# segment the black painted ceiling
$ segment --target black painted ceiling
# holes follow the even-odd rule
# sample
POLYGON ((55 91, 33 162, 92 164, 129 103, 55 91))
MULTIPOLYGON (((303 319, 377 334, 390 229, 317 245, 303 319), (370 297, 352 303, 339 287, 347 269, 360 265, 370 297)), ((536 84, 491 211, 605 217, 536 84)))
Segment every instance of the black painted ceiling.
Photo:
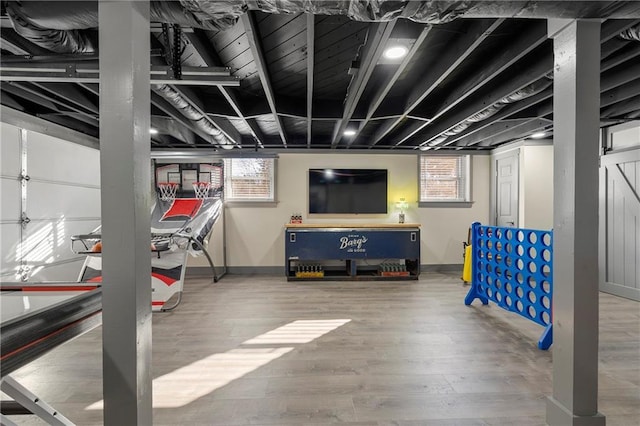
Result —
MULTIPOLYGON (((640 39, 640 4, 633 2, 583 2, 593 9, 578 12, 551 6, 562 2, 520 2, 527 5, 546 4, 535 13, 516 13, 489 8, 468 17, 463 13, 434 17, 417 22, 409 18, 382 16, 378 19, 339 12, 328 14, 269 10, 250 2, 237 14, 226 18, 225 25, 190 25, 152 21, 152 65, 169 67, 173 74, 194 67, 228 67, 230 75, 239 79, 239 86, 207 85, 165 85, 163 90, 152 84, 152 125, 159 132, 151 136, 153 149, 219 148, 222 137, 226 146, 243 149, 306 149, 333 150, 356 149, 416 151, 419 147, 442 150, 486 150, 543 131, 552 132, 553 46, 547 35, 547 17, 566 17, 571 14, 602 18, 601 45, 601 126, 640 119, 640 39), (385 47, 399 43, 409 48, 409 54, 399 61, 386 60, 382 54, 385 47), (187 112, 169 97, 178 96, 190 106, 187 112), (356 132, 346 137, 345 130, 356 132)), ((97 84, 60 79, 53 81, 16 81, 2 74, 1 104, 96 137, 99 133, 99 101, 97 84)), ((56 51, 16 32, 16 17, 8 10, 19 2, 2 2, 2 65, 37 67, 50 63, 75 64, 97 63, 97 47, 56 51)), ((82 29, 90 45, 97 45, 97 29, 82 29)), ((384 2, 344 1, 345 7, 384 2)), ((432 2, 457 7, 468 2, 432 2)), ((409 2, 390 2, 401 10, 409 2)), ((57 2, 46 2, 54 15, 57 2)), ((46 27, 37 16, 32 20, 42 28, 46 27)), ((66 2, 60 2, 60 14, 64 16, 66 2)))

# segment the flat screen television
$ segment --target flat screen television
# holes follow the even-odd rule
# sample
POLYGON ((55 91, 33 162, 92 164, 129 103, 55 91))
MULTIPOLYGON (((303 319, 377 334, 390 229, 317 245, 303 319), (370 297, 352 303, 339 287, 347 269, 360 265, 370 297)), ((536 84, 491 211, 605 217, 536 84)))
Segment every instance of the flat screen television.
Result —
POLYGON ((387 169, 325 169, 309 169, 309 214, 323 213, 330 214, 387 214, 387 169))

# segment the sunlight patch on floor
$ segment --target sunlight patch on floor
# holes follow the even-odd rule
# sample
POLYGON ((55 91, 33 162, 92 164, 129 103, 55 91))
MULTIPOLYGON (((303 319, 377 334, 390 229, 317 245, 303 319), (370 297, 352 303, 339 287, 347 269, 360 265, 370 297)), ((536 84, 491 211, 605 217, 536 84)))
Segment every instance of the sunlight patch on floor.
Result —
MULTIPOLYGON (((348 323, 351 319, 337 319, 333 320, 297 320, 285 325, 243 342, 239 347, 223 353, 214 354, 177 369, 153 380, 153 407, 158 408, 175 408, 184 406, 246 375, 296 349, 291 345, 308 343, 348 323), (288 345, 284 346, 267 347, 268 345, 288 345), (259 345, 259 347, 243 347, 243 346, 259 345)), ((89 405, 86 410, 98 410, 103 409, 103 400, 89 405)))

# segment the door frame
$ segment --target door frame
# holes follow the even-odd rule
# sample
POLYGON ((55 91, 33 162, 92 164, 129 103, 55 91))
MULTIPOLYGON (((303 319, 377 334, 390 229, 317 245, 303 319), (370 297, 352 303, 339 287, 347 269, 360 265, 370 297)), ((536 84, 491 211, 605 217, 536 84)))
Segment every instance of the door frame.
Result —
POLYGON ((498 200, 497 189, 497 181, 498 177, 497 172, 497 162, 502 159, 514 156, 516 157, 516 163, 517 167, 515 181, 516 179, 516 197, 517 197, 514 227, 519 227, 520 199, 520 189, 521 169, 520 165, 521 155, 521 145, 519 144, 515 147, 509 147, 505 150, 496 150, 492 151, 491 160, 491 179, 490 202, 490 225, 497 226, 497 204, 498 200))

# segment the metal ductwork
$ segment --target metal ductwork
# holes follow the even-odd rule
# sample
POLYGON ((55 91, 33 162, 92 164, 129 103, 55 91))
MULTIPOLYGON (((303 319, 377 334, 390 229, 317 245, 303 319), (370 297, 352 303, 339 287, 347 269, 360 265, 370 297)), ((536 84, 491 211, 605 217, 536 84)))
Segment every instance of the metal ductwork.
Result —
MULTIPOLYGON (((81 2, 69 1, 57 2, 53 9, 50 3, 45 6, 42 1, 24 2, 13 2, 6 3, 7 12, 11 19, 15 30, 22 36, 37 45, 57 53, 87 54, 96 51, 85 29, 98 27, 98 13, 97 2, 81 2)), ((225 149, 232 149, 235 144, 219 129, 197 110, 177 91, 167 85, 156 85, 153 90, 174 106, 198 128, 212 137, 212 142, 225 149)), ((190 14, 176 2, 151 2, 151 20, 168 20, 184 25, 204 27, 208 29, 220 29, 219 23, 227 22, 231 25, 236 22, 220 15, 218 23, 207 24, 200 20, 196 14, 190 14)))
MULTIPOLYGON (((77 29, 68 29, 62 30, 44 26, 36 20, 32 19, 29 14, 25 12, 21 6, 24 3, 12 2, 7 2, 6 9, 8 14, 12 22, 15 31, 23 37, 37 45, 57 53, 90 53, 95 51, 95 49, 86 33, 81 32, 77 29)), ((88 28, 80 24, 77 28, 82 29, 88 28)), ((51 9, 50 5, 45 9, 51 9)))
POLYGON ((153 85, 153 90, 169 102, 182 114, 191 121, 201 130, 212 137, 214 143, 224 149, 232 149, 235 144, 220 130, 214 125, 202 114, 197 110, 177 91, 168 85, 153 85))
MULTIPOLYGON (((326 1, 302 0, 196 0, 162 1, 150 1, 150 21, 209 30, 225 30, 236 24, 240 17, 249 10, 257 10, 267 13, 305 13, 321 15, 342 15, 356 21, 381 22, 401 18, 428 24, 441 24, 460 18, 626 18, 640 17, 640 6, 630 1, 621 2, 611 1, 569 2, 530 1, 516 2, 477 0, 452 1, 448 0, 405 1, 387 0, 348 0, 326 1)), ((95 52, 97 47, 93 45, 91 34, 88 30, 98 28, 98 1, 59 1, 53 2, 38 0, 34 1, 5 1, 4 5, 17 33, 37 45, 58 53, 82 54, 95 52)), ((162 85, 154 89, 222 147, 227 148, 234 145, 213 123, 200 113, 180 93, 168 86, 162 85)), ((529 94, 525 88, 499 101, 431 141, 429 145, 442 143, 447 137, 461 133, 473 123, 489 118, 507 104, 537 93, 540 89, 529 94)), ((620 37, 630 40, 640 40, 640 25, 620 33, 620 37)))
MULTIPOLYGON (((150 1, 150 18, 152 22, 160 22, 210 30, 223 30, 232 27, 247 10, 257 10, 269 13, 307 13, 321 15, 344 15, 353 20, 371 22, 389 21, 398 18, 408 19, 419 23, 440 24, 461 18, 628 18, 640 16, 640 8, 632 2, 599 1, 581 2, 563 2, 533 1, 519 2, 466 0, 462 1, 431 0, 419 1, 369 0, 318 1, 304 0, 196 0, 163 1, 150 1)), ((5 1, 6 8, 17 32, 37 44, 55 51, 66 46, 79 53, 91 52, 95 50, 86 35, 76 30, 98 28, 98 1, 56 1, 54 6, 50 1, 33 1, 5 1)))
POLYGON ((635 41, 640 41, 640 24, 639 24, 624 31, 619 34, 619 37, 626 40, 635 41))
POLYGON ((434 147, 443 143, 450 137, 460 134, 470 126, 475 123, 483 121, 494 115, 504 107, 520 100, 525 99, 538 93, 549 87, 553 83, 550 78, 546 77, 506 96, 460 123, 454 127, 446 131, 439 135, 434 139, 422 145, 428 147, 434 147))

